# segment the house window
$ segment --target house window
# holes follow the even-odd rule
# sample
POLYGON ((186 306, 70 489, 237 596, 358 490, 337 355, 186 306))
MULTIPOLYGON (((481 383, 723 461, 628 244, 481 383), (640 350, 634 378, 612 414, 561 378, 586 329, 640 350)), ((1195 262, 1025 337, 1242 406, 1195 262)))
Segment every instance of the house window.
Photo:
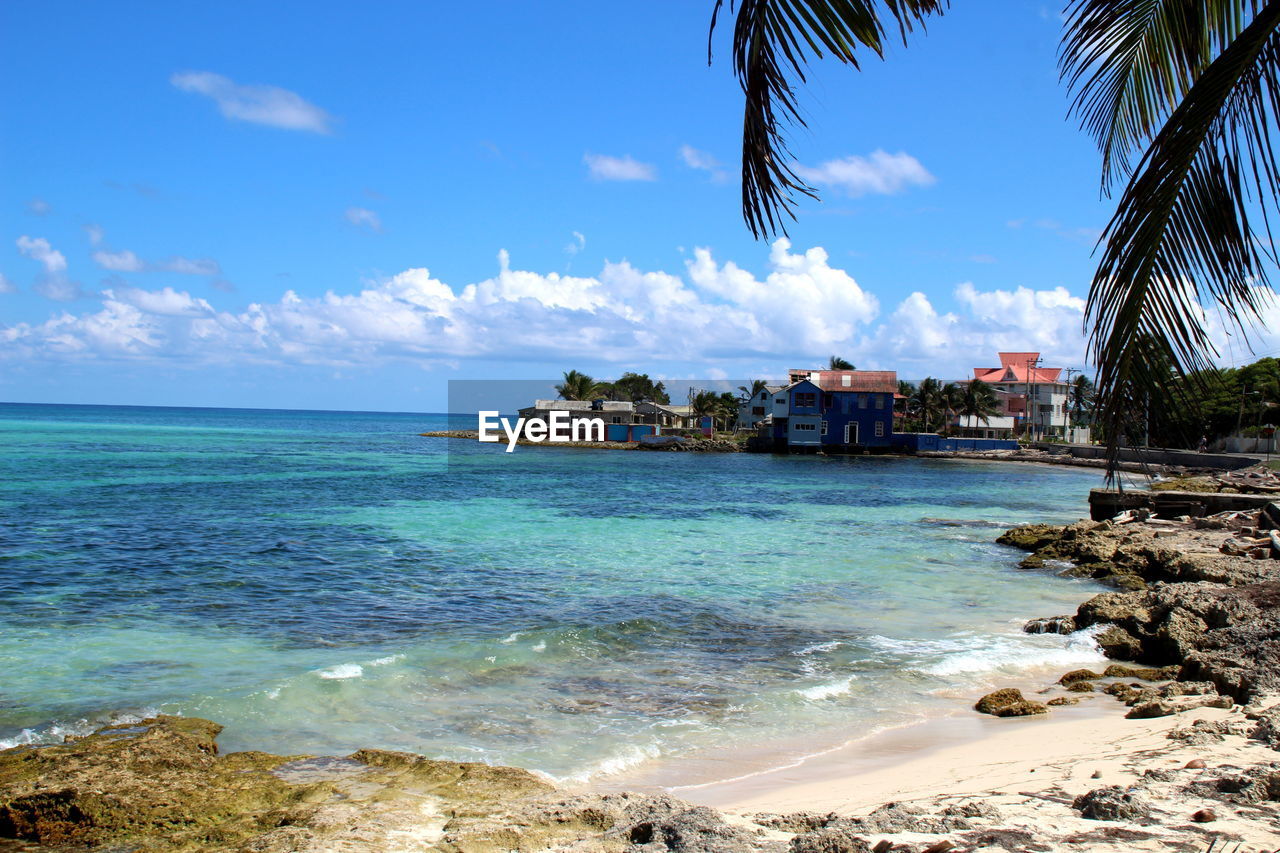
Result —
POLYGON ((615 424, 623 423, 622 422, 622 418, 619 416, 613 416, 611 422, 615 424))
POLYGON ((824 393, 822 405, 824 410, 828 410, 832 408, 834 401, 833 395, 829 393, 824 393))
POLYGON ((756 406, 752 408, 752 414, 757 416, 761 416, 765 414, 765 407, 761 406, 756 406))
POLYGON ((875 433, 876 437, 883 437, 885 433, 885 422, 877 420, 875 423, 875 433))
POLYGON ((822 436, 826 436, 828 432, 828 423, 826 420, 822 420, 820 433, 822 436))
POLYGON ((815 431, 815 425, 811 423, 796 423, 793 428, 797 431, 815 431))
POLYGON ((859 408, 864 409, 868 407, 868 394, 858 394, 858 402, 859 408))
POLYGON ((779 404, 784 404, 786 403, 786 399, 784 398, 776 398, 776 403, 779 404))
POLYGON ((876 395, 876 409, 883 409, 885 405, 885 395, 876 395))
POLYGON ((841 382, 843 387, 851 387, 852 381, 852 376, 846 373, 841 375, 841 382))
POLYGON ((812 392, 796 392, 794 396, 795 406, 802 408, 810 408, 816 406, 816 393, 812 392))

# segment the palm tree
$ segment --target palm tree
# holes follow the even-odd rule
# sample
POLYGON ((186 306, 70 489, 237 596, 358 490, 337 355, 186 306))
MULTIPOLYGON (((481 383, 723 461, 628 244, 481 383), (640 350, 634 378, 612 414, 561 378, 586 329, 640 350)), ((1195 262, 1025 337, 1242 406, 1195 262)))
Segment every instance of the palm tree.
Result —
POLYGON ((744 385, 739 386, 738 390, 742 393, 742 400, 747 401, 754 400, 762 391, 766 390, 767 386, 766 380, 760 379, 752 379, 750 386, 744 385))
MULTIPOLYGON (((1075 94, 1072 108, 1102 150, 1102 190, 1125 183, 1117 209, 1099 242, 1102 250, 1087 302, 1091 357, 1099 369, 1094 402, 1115 463, 1115 448, 1135 392, 1154 395, 1169 403, 1170 386, 1154 365, 1170 364, 1179 379, 1205 372, 1217 354, 1208 334, 1206 307, 1217 307, 1245 337, 1272 292, 1269 269, 1279 255, 1270 221, 1280 210, 1280 163, 1270 137, 1280 117, 1280 3, 1251 0, 1068 0, 1059 64, 1062 78, 1075 94)), ((792 168, 784 125, 806 126, 797 105, 795 84, 804 82, 807 62, 829 55, 855 69, 866 55, 882 56, 888 31, 902 37, 944 11, 948 0, 738 0, 733 31, 732 64, 744 95, 742 158, 742 211, 747 226, 758 239, 783 231, 797 195, 817 196, 792 168)), ((713 34, 724 0, 715 0, 711 24, 713 34)))
POLYGON ((914 390, 908 404, 909 410, 920 419, 923 431, 930 431, 933 424, 937 422, 944 407, 943 389, 939 381, 931 377, 926 377, 914 390))
POLYGON ((602 386, 591 377, 576 370, 570 370, 563 373, 563 382, 554 387, 561 399, 578 401, 592 399, 601 392, 602 386))
POLYGON ((962 388, 960 403, 958 414, 989 425, 990 418, 1000 414, 999 401, 995 391, 988 383, 975 378, 968 381, 962 388))
POLYGON ((1086 375, 1082 374, 1075 377, 1068 389, 1068 404, 1073 426, 1082 426, 1090 421, 1093 408, 1094 392, 1094 383, 1086 375))
POLYGON ((949 429, 954 422, 963 404, 963 389, 957 383, 949 382, 942 387, 940 393, 940 402, 943 412, 943 429, 949 429))
POLYGON ((691 396, 689 402, 691 414, 699 418, 706 416, 711 416, 714 429, 716 419, 723 416, 723 402, 720 395, 712 391, 700 390, 691 396))
POLYGON ((856 370, 855 366, 850 362, 836 355, 830 356, 827 369, 833 371, 856 370))

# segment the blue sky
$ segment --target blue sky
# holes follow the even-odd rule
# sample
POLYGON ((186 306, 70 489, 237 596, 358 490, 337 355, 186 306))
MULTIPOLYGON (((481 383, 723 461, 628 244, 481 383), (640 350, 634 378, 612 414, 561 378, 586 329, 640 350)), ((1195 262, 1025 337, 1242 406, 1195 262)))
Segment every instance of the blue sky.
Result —
POLYGON ((0 399, 25 401, 430 410, 443 408, 447 379, 551 377, 572 366, 602 377, 634 369, 664 376, 775 376, 838 352, 863 367, 956 377, 995 360, 996 349, 1042 350, 1051 364, 1084 364, 1080 327, 1092 246, 1110 211, 1098 192, 1098 155, 1072 120, 1054 63, 1061 22, 1056 10, 1021 0, 961 5, 860 74, 834 64, 818 64, 801 98, 811 125, 793 135, 795 160, 823 191, 823 202, 803 202, 786 244, 753 241, 740 218, 737 176, 741 99, 728 65, 727 28, 718 34, 716 63, 706 67, 708 1, 636 4, 586 2, 453 4, 7 2, 0 7, 0 158, 0 399))

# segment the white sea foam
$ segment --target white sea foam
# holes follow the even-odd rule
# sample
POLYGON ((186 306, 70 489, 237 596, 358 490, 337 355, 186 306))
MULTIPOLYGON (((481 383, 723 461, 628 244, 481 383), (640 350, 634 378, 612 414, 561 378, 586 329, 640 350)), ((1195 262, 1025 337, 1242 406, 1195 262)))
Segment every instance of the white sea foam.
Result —
POLYGON ((325 669, 315 671, 316 675, 323 679, 336 680, 343 680, 363 677, 363 668, 360 664, 350 663, 344 663, 325 669))
POLYGON ((1068 667, 1099 662, 1103 658, 1094 640, 1094 632, 1083 631, 1060 638, 1056 635, 1019 635, 1015 637, 992 637, 970 645, 965 649, 946 654, 937 662, 922 668, 925 673, 942 676, 993 671, 1004 669, 1027 669, 1041 667, 1068 667))
POLYGON ((381 657, 368 662, 368 665, 373 666, 382 666, 392 664, 404 659, 406 655, 402 654, 396 654, 392 655, 381 657))
POLYGON ((546 650, 547 646, 546 641, 541 641, 531 647, 532 651, 537 652, 542 652, 546 650))
POLYGON ((511 644, 517 641, 522 634, 522 632, 517 631, 510 634, 510 635, 499 641, 503 644, 511 644))
POLYGON ((843 641, 836 640, 812 645, 810 645, 793 653, 798 656, 806 656, 818 652, 831 651, 843 645, 843 641))
POLYGON ((857 675, 850 675, 845 678, 816 685, 808 688, 798 689, 794 692, 807 699, 816 701, 848 693, 852 687, 853 682, 857 679, 857 675))
POLYGON ((93 719, 82 718, 72 723, 53 722, 43 728, 24 728, 18 735, 8 738, 0 738, 0 750, 7 749, 17 746, 62 743, 66 737, 81 737, 89 735, 101 728, 108 726, 135 725, 145 719, 157 716, 162 712, 155 707, 147 707, 134 711, 116 712, 106 716, 93 719))
POLYGON ((661 751, 656 744, 651 743, 644 745, 631 744, 578 772, 567 776, 551 778, 560 783, 584 783, 598 777, 617 774, 660 756, 661 751))

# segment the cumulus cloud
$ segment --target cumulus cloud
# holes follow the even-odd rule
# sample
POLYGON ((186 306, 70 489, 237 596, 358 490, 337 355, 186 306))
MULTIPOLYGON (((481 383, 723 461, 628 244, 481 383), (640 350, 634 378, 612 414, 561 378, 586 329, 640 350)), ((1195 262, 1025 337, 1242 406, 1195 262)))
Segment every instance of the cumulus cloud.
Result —
POLYGON ((0 273, 0 294, 6 294, 18 292, 18 287, 2 273, 0 273))
POLYGON ((66 257, 59 251, 54 249, 46 238, 33 238, 23 234, 16 241, 16 246, 21 254, 38 262, 44 267, 46 273, 52 274, 61 273, 67 269, 66 257))
POLYGON ((101 245, 104 239, 105 235, 104 229, 100 226, 96 224, 90 224, 83 226, 91 246, 97 246, 101 245))
POLYGON ((52 207, 48 201, 38 197, 29 200, 27 204, 28 211, 34 215, 39 216, 44 216, 52 212, 52 207))
POLYGON ((853 197, 871 194, 893 195, 913 186, 930 186, 937 180, 915 157, 903 152, 891 155, 883 150, 876 150, 866 157, 855 155, 828 161, 815 168, 796 163, 793 167, 798 176, 809 183, 835 188, 853 197))
POLYGON ((99 268, 118 273, 132 273, 160 271, 186 275, 217 276, 221 271, 220 265, 216 260, 208 258, 189 258, 181 256, 173 256, 161 261, 153 262, 146 261, 130 250, 114 251, 104 246, 105 232, 99 225, 85 226, 92 246, 102 247, 90 255, 99 268))
POLYGON ((655 166, 635 160, 629 155, 617 157, 587 153, 583 157, 592 179, 602 181, 654 181, 657 177, 657 171, 655 166))
POLYGON ((326 134, 331 132, 333 119, 326 111, 304 99, 296 93, 276 86, 256 84, 246 85, 238 84, 224 76, 206 71, 193 71, 172 74, 170 83, 180 90, 207 96, 215 102, 223 116, 229 119, 243 121, 280 128, 326 134))
POLYGON ((566 254, 575 255, 579 253, 585 248, 586 242, 586 238, 580 231, 571 232, 573 240, 565 246, 564 250, 566 254))
POLYGON ((345 217, 348 223, 357 227, 366 227, 375 232, 380 232, 382 228, 381 222, 377 213, 369 209, 354 206, 348 208, 345 213, 345 217))
POLYGON ((685 143, 679 150, 680 156, 685 165, 693 169, 707 172, 713 181, 722 182, 728 179, 728 173, 721 168, 721 163, 710 154, 695 148, 685 143))
POLYGON ((365 283, 351 292, 305 296, 291 289, 275 301, 256 302, 237 310, 222 310, 180 289, 147 290, 114 283, 100 295, 101 308, 87 313, 61 313, 45 322, 0 326, 0 358, 139 359, 191 365, 218 363, 372 365, 393 361, 453 363, 472 358, 645 365, 706 362, 723 370, 735 363, 758 374, 760 365, 773 364, 775 374, 791 366, 822 362, 835 351, 865 368, 897 369, 905 376, 932 374, 961 379, 971 367, 991 363, 997 350, 1040 349, 1052 364, 1083 364, 1082 301, 1062 288, 982 291, 968 282, 955 289, 953 310, 939 310, 921 293, 912 294, 883 312, 880 300, 832 262, 821 246, 799 251, 781 239, 771 246, 765 271, 760 275, 699 247, 678 273, 642 270, 626 262, 606 262, 596 275, 575 276, 518 269, 503 250, 494 276, 462 286, 450 286, 420 267, 365 283))

